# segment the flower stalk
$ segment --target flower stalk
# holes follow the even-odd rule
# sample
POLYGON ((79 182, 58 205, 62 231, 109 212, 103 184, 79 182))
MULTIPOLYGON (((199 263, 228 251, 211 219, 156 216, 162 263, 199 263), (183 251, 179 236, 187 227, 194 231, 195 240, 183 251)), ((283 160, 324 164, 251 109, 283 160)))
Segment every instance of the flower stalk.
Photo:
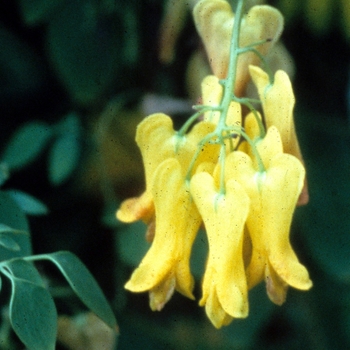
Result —
POLYGON ((152 232, 153 241, 149 250, 124 287, 133 292, 149 292, 151 309, 160 311, 176 291, 193 300, 194 281, 189 264, 192 246, 198 229, 204 224, 209 242, 208 258, 202 284, 203 295, 200 302, 216 329, 228 324, 235 318, 246 318, 249 311, 248 290, 265 279, 268 297, 279 306, 285 301, 288 286, 307 291, 312 285, 307 270, 299 261, 290 243, 289 236, 292 217, 300 195, 305 192, 305 172, 293 122, 294 93, 288 76, 285 72, 267 73, 257 66, 265 61, 263 57, 277 40, 282 30, 283 16, 270 6, 253 6, 243 20, 243 0, 239 0, 235 15, 226 0, 200 0, 194 8, 195 22, 211 62, 214 75, 206 76, 201 84, 203 105, 193 107, 196 111, 185 123, 179 131, 175 131, 170 117, 160 112, 147 117, 138 126, 136 138, 145 165, 146 189, 142 196, 124 201, 117 213, 117 218, 127 223, 142 219, 152 232), (259 101, 243 94, 248 81, 252 81, 258 89, 259 101), (251 245, 244 244, 247 236, 251 245))

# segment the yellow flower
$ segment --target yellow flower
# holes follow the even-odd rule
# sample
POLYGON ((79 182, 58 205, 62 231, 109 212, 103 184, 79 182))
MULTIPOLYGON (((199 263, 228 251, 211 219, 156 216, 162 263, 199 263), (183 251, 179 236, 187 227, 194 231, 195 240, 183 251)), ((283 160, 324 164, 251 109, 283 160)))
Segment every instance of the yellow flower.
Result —
MULTIPOLYGON (((145 192, 139 197, 125 200, 117 212, 117 218, 121 221, 128 223, 142 219, 148 224, 154 217, 154 210, 152 194, 150 190, 154 179, 154 173, 158 166, 166 159, 173 157, 179 160, 185 172, 187 171, 193 156, 197 149, 198 143, 202 138, 214 130, 214 124, 207 122, 201 122, 195 125, 189 134, 180 137, 173 129, 173 123, 170 117, 162 113, 158 113, 147 117, 139 124, 136 134, 136 141, 141 151, 145 170, 146 188, 145 192)), ((206 145, 197 160, 196 164, 206 161, 216 162, 218 152, 218 148, 206 145)))
POLYGON ((212 176, 204 171, 194 175, 191 181, 191 193, 201 215, 204 221, 209 241, 209 255, 203 282, 203 295, 199 305, 205 306, 207 315, 215 327, 218 328, 231 322, 232 318, 245 318, 248 314, 247 284, 245 274, 242 249, 244 233, 244 225, 249 211, 249 199, 242 187, 236 180, 229 180, 226 185, 226 193, 222 195, 218 193, 212 176))
POLYGON ((156 233, 151 247, 125 286, 125 288, 134 292, 142 292, 152 290, 153 296, 151 305, 153 309, 160 310, 169 297, 169 293, 173 289, 171 280, 174 280, 176 290, 188 297, 193 299, 193 279, 189 267, 189 262, 192 245, 201 223, 201 218, 190 196, 189 190, 186 186, 179 161, 174 158, 169 158, 160 164, 155 172, 152 190, 156 214, 156 233))
MULTIPOLYGON (((293 156, 281 152, 281 148, 278 146, 279 142, 275 140, 271 142, 268 152, 262 154, 266 171, 262 173, 257 170, 249 156, 239 151, 231 153, 226 160, 225 176, 227 180, 234 178, 243 186, 249 197, 251 202, 249 213, 246 224, 252 241, 252 257, 246 272, 249 288, 253 287, 264 278, 266 282, 268 295, 273 302, 280 305, 284 302, 288 285, 298 289, 305 290, 311 288, 312 284, 306 269, 298 260, 291 246, 289 239, 289 234, 291 222, 298 198, 303 186, 305 171, 303 166, 299 160, 293 156)), ((269 134, 271 138, 278 137, 275 128, 273 132, 269 134)))
POLYGON ((293 115, 293 111, 295 103, 295 99, 291 83, 289 77, 284 71, 280 70, 275 73, 274 79, 273 83, 270 83, 267 73, 257 66, 250 66, 249 69, 251 76, 257 88, 262 105, 267 128, 273 125, 276 126, 280 133, 282 139, 284 152, 294 155, 300 160, 302 160, 302 158, 295 130, 293 115))
MULTIPOLYGON (((204 106, 208 106, 219 107, 223 94, 223 86, 219 82, 219 78, 213 75, 209 75, 204 78, 201 85, 202 95, 202 101, 204 106)), ((231 101, 228 110, 226 118, 226 125, 231 126, 231 125, 240 126, 241 124, 241 106, 238 102, 231 101)), ((220 111, 210 111, 204 113, 204 120, 213 122, 214 124, 218 123, 220 115, 220 111)))
MULTIPOLYGON (((204 78, 201 85, 202 95, 202 101, 204 106, 220 107, 219 106, 223 96, 223 86, 219 83, 219 79, 213 75, 209 75, 204 78)), ((238 102, 231 101, 227 112, 226 119, 226 126, 233 126, 237 128, 241 127, 242 114, 241 110, 241 106, 238 102)), ((216 125, 218 124, 221 112, 219 110, 213 111, 204 112, 204 120, 210 122, 214 123, 216 125)), ((227 147, 228 151, 235 149, 240 139, 240 138, 237 132, 237 137, 226 140, 227 147)))
MULTIPOLYGON (((234 18, 234 14, 229 3, 223 0, 200 0, 194 8, 194 18, 197 30, 203 41, 213 73, 219 78, 226 78, 228 70, 230 47, 234 18)), ((240 40, 240 46, 242 47, 254 44, 268 39, 268 41, 255 47, 262 55, 266 55, 270 49, 278 39, 283 29, 283 18, 279 11, 269 6, 263 5, 252 7, 242 21, 241 25, 240 40)), ((236 73, 237 74, 236 81, 235 92, 237 96, 241 96, 245 89, 246 85, 249 80, 248 66, 252 64, 259 64, 259 57, 254 53, 248 52, 239 56, 236 73)))
MULTIPOLYGON (((169 299, 175 289, 186 296, 192 299, 193 279, 189 267, 190 253, 195 236, 202 221, 191 197, 185 181, 187 172, 198 147, 198 143, 208 134, 214 130, 214 124, 204 121, 197 123, 188 134, 181 135, 174 131, 172 121, 169 117, 163 114, 156 114, 148 117, 140 124, 137 131, 136 140, 142 154, 145 168, 146 182, 146 190, 140 197, 126 200, 118 211, 117 216, 120 220, 128 222, 140 219, 144 219, 155 221, 155 232, 153 242, 151 247, 127 283, 125 287, 134 292, 150 291, 150 302, 152 310, 160 310, 169 299)), ((193 166, 193 172, 200 164, 216 163, 220 146, 205 144, 202 148, 193 166)))
MULTIPOLYGON (((284 71, 280 70, 275 73, 273 84, 270 83, 268 75, 260 68, 256 66, 250 66, 249 69, 252 79, 258 90, 259 95, 264 113, 264 117, 267 129, 268 128, 273 125, 277 128, 281 135, 284 152, 294 155, 296 157, 303 163, 303 160, 296 134, 293 115, 293 111, 295 103, 295 99, 291 82, 288 76, 284 71)), ((305 183, 302 194, 299 199, 298 205, 306 204, 309 198, 306 183, 305 183)))

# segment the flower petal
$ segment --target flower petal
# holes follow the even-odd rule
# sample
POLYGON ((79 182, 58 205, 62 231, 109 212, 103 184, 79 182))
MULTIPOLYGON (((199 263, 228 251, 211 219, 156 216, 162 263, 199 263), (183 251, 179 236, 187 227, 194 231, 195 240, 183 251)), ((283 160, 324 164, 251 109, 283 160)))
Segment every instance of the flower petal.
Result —
POLYGON ((116 214, 117 218, 121 221, 125 223, 131 223, 142 219, 143 221, 147 223, 151 220, 154 215, 154 209, 153 198, 149 192, 144 192, 140 197, 136 197, 127 199, 123 201, 121 205, 116 214))
POLYGON ((169 158, 160 164, 155 173, 152 191, 156 213, 156 230, 154 239, 151 247, 131 277, 125 288, 135 292, 140 292, 152 289, 163 282, 170 274, 174 273, 176 278, 176 289, 189 298, 193 298, 192 290, 193 288, 193 278, 190 272, 189 262, 192 245, 201 222, 200 216, 194 204, 186 187, 180 164, 175 158, 169 158))
MULTIPOLYGON (((194 18, 197 30, 204 43, 210 64, 214 74, 219 78, 226 78, 228 69, 229 55, 231 38, 234 20, 234 14, 228 2, 221 0, 200 0, 194 8, 194 18)), ((269 6, 264 5, 262 6, 254 6, 242 20, 240 36, 240 46, 242 47, 254 44, 261 41, 269 39, 268 41, 255 47, 262 55, 266 55, 270 48, 278 39, 282 31, 283 25, 283 17, 279 11, 269 6)), ((239 56, 238 61, 235 91, 236 95, 241 96, 245 89, 246 85, 249 80, 248 66, 251 64, 259 64, 259 57, 250 51, 239 56)))
POLYGON ((175 147, 172 141, 175 134, 171 118, 166 115, 161 113, 157 113, 149 116, 146 118, 138 125, 136 135, 136 141, 141 151, 145 170, 146 187, 146 191, 150 191, 152 184, 155 171, 161 162, 168 158, 173 157, 175 152, 175 147))
POLYGON ((251 76, 258 90, 259 96, 262 103, 267 128, 273 125, 279 130, 282 140, 284 152, 294 155, 300 160, 302 160, 301 154, 297 138, 294 124, 293 113, 295 99, 291 83, 287 73, 281 70, 276 71, 273 84, 270 84, 268 75, 260 68, 256 66, 250 66, 249 68, 251 76))
POLYGON ((149 295, 150 303, 150 307, 152 311, 161 311, 165 305, 171 298, 175 290, 176 281, 175 276, 172 275, 168 277, 162 282, 150 290, 149 295))
POLYGON ((214 180, 212 176, 207 173, 197 173, 191 180, 191 193, 201 215, 204 221, 209 241, 209 256, 203 282, 203 297, 199 304, 204 305, 208 299, 213 300, 214 296, 210 294, 217 294, 219 305, 216 310, 217 314, 222 314, 222 309, 230 316, 238 318, 246 317, 248 313, 247 289, 242 250, 244 224, 248 214, 249 204, 249 198, 239 184, 234 180, 229 181, 226 185, 226 194, 221 196, 215 188, 214 180))
POLYGON ((273 273, 265 268, 269 263, 279 277, 286 283, 296 288, 303 290, 309 289, 312 285, 307 270, 298 260, 291 246, 289 238, 289 232, 292 219, 297 200, 303 186, 305 171, 299 160, 289 154, 278 154, 269 163, 266 173, 260 174, 254 170, 253 164, 249 157, 241 152, 235 152, 227 156, 225 178, 235 178, 244 187, 251 201, 250 211, 246 222, 251 236, 253 249, 251 261, 247 269, 247 280, 250 288, 261 281, 264 275, 273 273))

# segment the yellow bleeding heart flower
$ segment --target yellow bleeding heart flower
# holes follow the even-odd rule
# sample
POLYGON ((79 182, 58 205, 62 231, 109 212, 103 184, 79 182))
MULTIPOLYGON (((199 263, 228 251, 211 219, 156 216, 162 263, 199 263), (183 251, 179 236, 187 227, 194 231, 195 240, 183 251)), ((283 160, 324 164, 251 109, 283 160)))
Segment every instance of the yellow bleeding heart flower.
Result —
MULTIPOLYGON (((142 156, 145 170, 146 190, 140 197, 127 199, 121 205, 116 215, 119 220, 128 223, 143 219, 147 224, 154 216, 154 210, 152 194, 150 190, 153 184, 155 171, 160 164, 165 160, 169 158, 177 158, 181 164, 183 171, 186 172, 198 147, 198 143, 208 134, 213 131, 215 127, 212 123, 204 121, 197 123, 189 133, 184 135, 179 135, 173 128, 173 123, 170 117, 162 113, 158 113, 149 116, 142 121, 137 128, 136 137, 136 141, 140 149, 142 156)), ((219 150, 218 146, 212 145, 204 145, 202 151, 199 155, 194 166, 194 171, 198 164, 205 161, 216 162, 219 150)))
POLYGON ((125 286, 129 290, 135 292, 151 291, 151 305, 152 309, 160 310, 171 295, 174 288, 184 295, 192 299, 194 298, 192 293, 193 285, 193 278, 190 272, 189 262, 192 245, 202 220, 187 188, 179 161, 173 158, 169 158, 161 163, 157 168, 154 174, 154 182, 151 190, 153 197, 156 215, 155 237, 149 250, 125 286))
POLYGON ((249 288, 251 288, 265 278, 268 295, 273 302, 280 305, 284 302, 288 285, 301 290, 308 290, 312 285, 307 270, 298 260, 290 244, 289 235, 291 222, 298 198, 302 188, 305 174, 304 167, 298 159, 288 154, 279 153, 267 161, 268 166, 263 174, 257 171, 251 159, 247 154, 238 151, 230 154, 227 158, 225 175, 227 180, 234 178, 243 186, 249 197, 251 202, 249 213, 246 224, 252 241, 252 257, 246 272, 249 288))
MULTIPOLYGON (((228 70, 232 32, 235 15, 232 10, 230 5, 227 1, 221 0, 201 0, 196 5, 194 9, 194 18, 197 30, 203 41, 213 73, 219 78, 226 78, 228 70)), ((267 40, 267 41, 256 46, 256 50, 263 55, 266 55, 269 50, 278 39, 283 29, 283 17, 279 11, 269 6, 263 5, 252 7, 242 20, 239 44, 243 47, 267 40)), ((252 64, 258 64, 260 60, 258 56, 252 52, 246 52, 238 57, 236 82, 234 90, 237 96, 241 96, 245 89, 246 85, 249 80, 248 66, 252 64)))
MULTIPOLYGON (((277 128, 281 135, 284 152, 291 154, 298 158, 304 164, 296 133, 293 113, 295 102, 294 94, 291 82, 287 73, 281 70, 277 71, 275 74, 273 83, 270 83, 267 73, 257 66, 250 66, 249 69, 252 79, 257 88, 264 113, 264 118, 267 128, 273 125, 277 128)), ((307 183, 305 178, 303 189, 298 201, 298 205, 302 205, 307 204, 309 199, 307 183)))
POLYGON ((234 318, 245 318, 248 314, 247 282, 245 274, 242 249, 244 234, 244 225, 249 211, 249 199, 241 185, 234 180, 230 180, 226 185, 226 193, 221 195, 216 188, 213 177, 209 173, 202 172, 194 175, 191 180, 191 193, 204 222, 209 242, 209 254, 203 281, 203 295, 199 305, 205 306, 207 315, 215 327, 218 328, 229 323, 234 318))

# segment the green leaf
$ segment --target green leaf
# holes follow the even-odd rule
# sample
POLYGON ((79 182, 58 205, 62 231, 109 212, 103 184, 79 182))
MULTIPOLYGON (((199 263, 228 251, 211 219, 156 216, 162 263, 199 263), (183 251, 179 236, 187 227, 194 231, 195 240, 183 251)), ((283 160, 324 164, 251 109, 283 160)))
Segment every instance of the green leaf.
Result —
POLYGON ((0 220, 2 232, 7 232, 11 233, 10 237, 18 244, 21 249, 18 251, 11 251, 1 246, 0 247, 0 261, 3 261, 15 258, 31 255, 32 251, 30 239, 30 234, 17 234, 20 233, 30 233, 28 222, 26 216, 9 194, 4 192, 5 191, 0 191, 0 220))
POLYGON ((3 265, 11 274, 11 275, 18 279, 24 280, 28 282, 30 282, 39 286, 43 287, 45 286, 41 277, 39 273, 33 264, 23 259, 15 259, 4 262, 3 261, 3 265))
POLYGON ((79 141, 75 135, 67 134, 58 138, 53 145, 50 151, 49 160, 49 179, 52 184, 57 185, 62 183, 67 180, 76 167, 78 163, 80 152, 80 145, 79 141))
POLYGON ((58 6, 62 4, 66 0, 21 0, 19 4, 22 16, 26 24, 31 25, 35 25, 41 22, 48 20, 57 9, 58 6))
POLYGON ((46 205, 39 200, 28 194, 18 190, 7 190, 3 192, 5 192, 9 194, 14 200, 22 210, 25 213, 29 215, 44 215, 48 213, 49 211, 46 205))
POLYGON ((8 179, 10 175, 9 172, 9 168, 7 164, 5 163, 0 163, 0 186, 2 186, 8 179))
POLYGON ((94 278, 86 267, 76 256, 69 252, 64 251, 45 255, 47 259, 53 262, 57 266, 68 282, 71 287, 84 304, 108 325, 113 329, 116 329, 117 323, 112 310, 102 291, 98 285, 94 278))
POLYGON ((15 252, 20 251, 20 247, 12 238, 7 235, 3 233, 0 233, 0 245, 5 248, 7 249, 15 252))
POLYGON ((122 13, 108 17, 101 14, 98 2, 91 0, 70 0, 65 4, 49 24, 47 36, 48 52, 54 69, 71 96, 76 102, 87 105, 101 97, 116 77, 117 73, 122 71, 121 64, 123 53, 121 38, 126 37, 124 19, 122 13))
POLYGON ((0 231, 1 235, 3 233, 10 233, 17 234, 19 233, 24 234, 28 234, 28 232, 20 230, 15 229, 4 224, 1 224, 0 222, 0 231))
POLYGON ((12 288, 12 292, 9 311, 11 324, 16 334, 29 350, 54 350, 55 346, 57 331, 57 312, 51 296, 47 290, 42 287, 22 279, 11 276, 12 288))
POLYGON ((77 113, 73 112, 66 114, 57 124, 56 127, 59 133, 61 134, 65 134, 69 133, 75 135, 76 137, 80 137, 81 131, 81 126, 80 119, 77 113))
POLYGON ((40 153, 42 152, 48 141, 51 135, 51 129, 49 125, 45 123, 37 121, 34 121, 26 124, 19 128, 14 134, 6 147, 1 160, 8 165, 11 170, 19 170, 37 158, 40 153))

